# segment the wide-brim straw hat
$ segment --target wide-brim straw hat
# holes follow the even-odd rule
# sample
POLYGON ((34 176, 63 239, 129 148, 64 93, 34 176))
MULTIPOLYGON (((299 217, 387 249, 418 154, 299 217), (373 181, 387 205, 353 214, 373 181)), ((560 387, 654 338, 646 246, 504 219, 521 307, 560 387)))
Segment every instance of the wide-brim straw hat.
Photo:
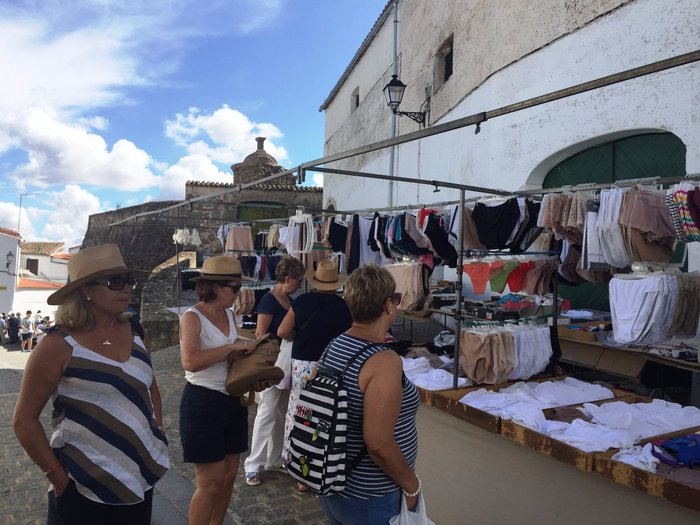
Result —
POLYGON ((240 261, 236 257, 222 255, 211 257, 205 260, 202 267, 201 275, 189 280, 193 282, 202 280, 217 281, 230 281, 234 280, 241 281, 252 281, 252 279, 242 275, 242 269, 240 261))
POLYGON ((104 244, 83 249, 73 256, 68 263, 68 280, 65 286, 50 295, 46 300, 49 305, 61 305, 68 295, 78 289, 81 285, 101 277, 123 274, 128 274, 137 277, 150 274, 150 271, 127 268, 119 248, 116 244, 104 244))
POLYGON ((307 281, 312 288, 316 290, 325 291, 336 290, 344 285, 345 281, 347 280, 347 276, 339 274, 337 260, 333 259, 326 259, 318 263, 316 271, 310 270, 306 271, 306 277, 307 281))

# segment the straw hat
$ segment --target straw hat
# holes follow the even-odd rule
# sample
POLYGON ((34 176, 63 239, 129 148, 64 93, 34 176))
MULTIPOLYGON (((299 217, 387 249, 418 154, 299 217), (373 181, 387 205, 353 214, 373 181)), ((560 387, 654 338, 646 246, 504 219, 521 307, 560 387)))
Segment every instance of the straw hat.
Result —
POLYGON ((81 285, 101 277, 123 274, 129 274, 135 277, 147 275, 148 271, 127 268, 117 244, 104 244, 81 250, 70 259, 67 266, 69 275, 66 285, 49 296, 46 301, 50 305, 57 305, 62 304, 67 295, 78 289, 81 285))
POLYGON ((242 269, 240 261, 235 257, 223 255, 211 257, 205 260, 202 267, 202 274, 189 280, 194 282, 202 280, 219 281, 229 281, 233 280, 244 281, 251 281, 250 277, 242 277, 242 269))
POLYGON ((347 279, 347 276, 339 274, 337 260, 329 258, 319 262, 316 271, 310 270, 306 272, 306 280, 313 289, 324 291, 335 290, 341 287, 347 279))

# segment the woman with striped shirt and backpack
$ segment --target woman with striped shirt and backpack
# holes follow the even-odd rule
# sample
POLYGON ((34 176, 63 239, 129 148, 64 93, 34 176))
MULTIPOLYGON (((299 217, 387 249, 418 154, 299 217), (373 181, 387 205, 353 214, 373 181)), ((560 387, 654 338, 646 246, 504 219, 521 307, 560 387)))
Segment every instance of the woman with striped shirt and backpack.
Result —
POLYGON ((406 497, 407 508, 412 509, 416 507, 421 486, 420 481, 414 471, 418 443, 415 419, 419 403, 419 396, 415 387, 403 374, 402 361, 398 354, 384 345, 386 335, 396 318, 400 295, 395 293, 396 284, 392 276, 386 269, 373 265, 368 265, 355 270, 345 283, 344 297, 353 318, 352 327, 329 344, 322 359, 324 367, 340 372, 354 355, 359 352, 358 358, 353 362, 344 375, 344 385, 348 392, 348 422, 346 458, 365 455, 347 476, 345 489, 340 493, 319 497, 331 524, 386 524, 401 511, 402 495, 406 497))

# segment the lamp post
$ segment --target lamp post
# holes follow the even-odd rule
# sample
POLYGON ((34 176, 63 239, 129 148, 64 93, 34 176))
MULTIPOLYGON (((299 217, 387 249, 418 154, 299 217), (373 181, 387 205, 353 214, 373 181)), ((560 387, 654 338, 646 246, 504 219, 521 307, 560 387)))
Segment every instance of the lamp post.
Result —
POLYGON ((6 256, 6 268, 9 270, 10 267, 13 263, 15 259, 15 256, 13 252, 9 250, 6 256))

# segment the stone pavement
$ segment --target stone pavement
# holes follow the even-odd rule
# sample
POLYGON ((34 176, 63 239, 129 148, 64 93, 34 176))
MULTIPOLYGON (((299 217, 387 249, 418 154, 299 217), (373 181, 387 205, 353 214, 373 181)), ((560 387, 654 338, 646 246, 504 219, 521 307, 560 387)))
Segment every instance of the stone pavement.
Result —
MULTIPOLYGON (((48 485, 39 469, 29 458, 16 440, 11 423, 23 369, 29 354, 19 352, 18 345, 0 346, 0 475, 0 525, 19 524, 44 524, 46 519, 46 490, 48 485)), ((194 487, 194 471, 191 465, 183 463, 179 437, 178 409, 184 378, 179 359, 179 347, 173 346, 154 353, 153 364, 163 400, 164 424, 170 445, 171 471, 157 484, 154 500, 153 525, 187 525, 187 509, 194 487)), ((250 487, 245 484, 242 467, 238 474, 226 524, 250 525, 275 524, 279 525, 296 524, 312 525, 328 523, 316 496, 296 494, 294 481, 284 473, 262 472, 263 482, 259 487, 250 487)), ((45 429, 50 430, 50 409, 46 407, 41 415, 45 429)), ((249 425, 251 433, 255 412, 255 404, 250 410, 249 425)))

